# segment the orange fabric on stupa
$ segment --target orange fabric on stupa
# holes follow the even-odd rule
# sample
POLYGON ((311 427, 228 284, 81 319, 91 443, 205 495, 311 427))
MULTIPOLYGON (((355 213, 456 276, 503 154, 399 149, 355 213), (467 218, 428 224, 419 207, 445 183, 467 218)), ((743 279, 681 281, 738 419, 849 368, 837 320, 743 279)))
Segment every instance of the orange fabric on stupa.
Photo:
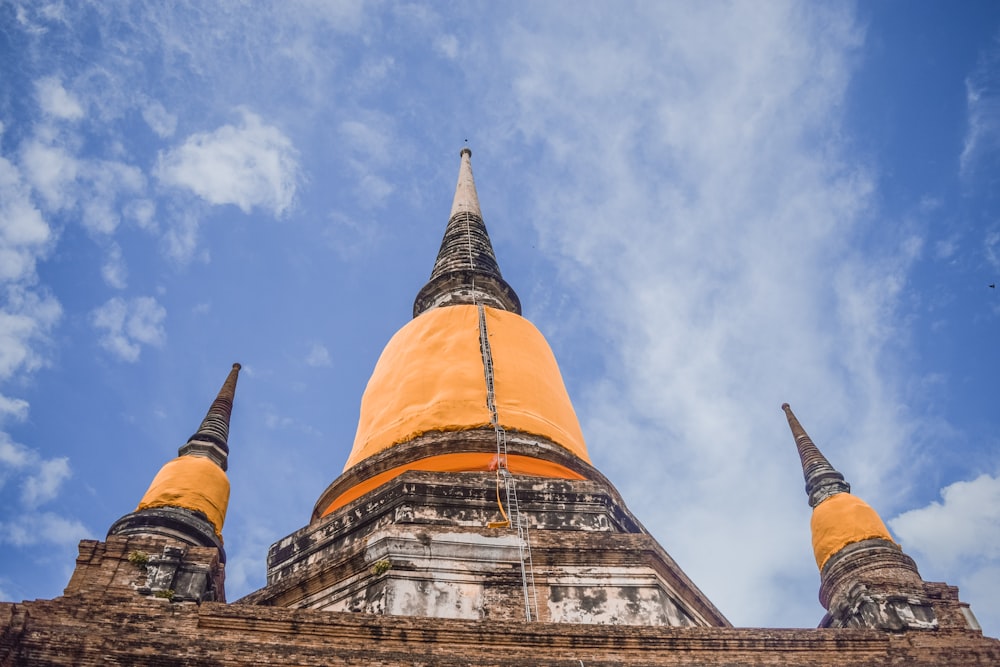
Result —
POLYGON ((818 566, 821 571, 829 558, 848 545, 868 539, 880 538, 892 542, 888 529, 874 509, 858 497, 847 493, 839 493, 826 499, 814 508, 811 520, 812 539, 815 557, 818 566))
MULTIPOLYGON (((409 470, 437 472, 455 472, 488 471, 495 467, 496 454, 491 452, 471 452, 469 453, 456 453, 433 456, 413 461, 380 473, 357 484, 340 495, 322 512, 323 517, 409 470)), ((583 476, 559 464, 522 455, 507 455, 508 470, 515 475, 519 475, 565 479, 584 479, 583 476)))
POLYGON ((204 513, 220 538, 229 500, 230 484, 225 472, 211 460, 200 456, 186 455, 174 459, 166 463, 156 475, 135 511, 158 507, 178 507, 204 513))
POLYGON ((498 309, 485 308, 494 372, 494 383, 498 416, 502 427, 543 436, 567 449, 586 462, 590 462, 580 425, 567 392, 556 360, 544 337, 532 323, 519 315, 498 309))
MULTIPOLYGON (((394 445, 432 431, 459 431, 490 425, 479 333, 478 309, 473 305, 456 305, 429 310, 408 323, 390 339, 378 361, 363 396, 355 443, 344 470, 394 445)), ((590 462, 579 424, 564 385, 555 358, 541 333, 528 320, 509 312, 486 308, 495 377, 495 396, 500 422, 504 428, 543 436, 590 462)))

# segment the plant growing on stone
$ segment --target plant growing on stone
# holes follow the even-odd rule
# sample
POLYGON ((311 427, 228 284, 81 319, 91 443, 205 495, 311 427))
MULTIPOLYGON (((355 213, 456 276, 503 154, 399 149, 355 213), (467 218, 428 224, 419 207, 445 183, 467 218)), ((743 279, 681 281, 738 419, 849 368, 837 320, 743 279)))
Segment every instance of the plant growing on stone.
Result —
POLYGON ((372 574, 377 576, 382 574, 386 572, 391 569, 392 565, 391 561, 388 559, 382 559, 377 561, 371 566, 370 570, 372 574))
POLYGON ((128 554, 128 561, 134 565, 144 570, 148 564, 149 560, 149 556, 146 552, 139 550, 134 550, 128 554))

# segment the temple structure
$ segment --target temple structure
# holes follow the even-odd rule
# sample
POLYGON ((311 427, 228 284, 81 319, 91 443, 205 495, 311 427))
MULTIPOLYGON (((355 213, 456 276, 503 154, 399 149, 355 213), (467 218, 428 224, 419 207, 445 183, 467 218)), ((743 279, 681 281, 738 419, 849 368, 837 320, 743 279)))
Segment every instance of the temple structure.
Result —
POLYGON ((458 182, 443 241, 428 281, 417 293, 412 318, 388 342, 364 391, 355 441, 342 473, 320 494, 306 525, 269 548, 266 587, 234 602, 225 600, 223 526, 228 502, 229 423, 240 366, 235 364, 199 429, 161 469, 134 511, 113 523, 104 541, 85 540, 65 594, 53 600, 0 603, 0 665, 469 665, 1000 665, 1000 641, 985 637, 953 586, 923 581, 913 560, 902 552, 875 511, 860 499, 810 439, 787 404, 785 410, 806 481, 824 619, 802 619, 803 629, 734 628, 630 512, 615 487, 594 466, 554 356, 541 333, 521 315, 520 299, 501 273, 481 212, 468 148, 462 150, 458 182))

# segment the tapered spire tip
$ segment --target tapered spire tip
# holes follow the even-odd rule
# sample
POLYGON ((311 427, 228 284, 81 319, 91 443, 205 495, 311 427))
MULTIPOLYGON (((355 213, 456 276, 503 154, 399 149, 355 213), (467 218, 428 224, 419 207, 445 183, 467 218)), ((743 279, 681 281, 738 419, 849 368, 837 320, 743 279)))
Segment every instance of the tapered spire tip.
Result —
POLYGON ((236 361, 198 429, 178 451, 181 456, 192 454, 206 456, 212 459, 225 471, 228 466, 228 440, 230 420, 233 407, 238 376, 242 366, 236 361))
POLYGON ((430 308, 452 305, 465 304, 484 305, 520 314, 520 302, 515 292, 502 277, 482 215, 471 164, 471 149, 465 145, 460 151, 461 160, 455 193, 447 226, 430 278, 417 295, 413 310, 414 318, 430 308))
POLYGON ((781 405, 784 411, 794 438, 801 463, 806 486, 806 490, 810 506, 815 507, 828 497, 841 493, 850 493, 850 486, 840 472, 835 469, 820 451, 806 432, 787 403, 781 405))

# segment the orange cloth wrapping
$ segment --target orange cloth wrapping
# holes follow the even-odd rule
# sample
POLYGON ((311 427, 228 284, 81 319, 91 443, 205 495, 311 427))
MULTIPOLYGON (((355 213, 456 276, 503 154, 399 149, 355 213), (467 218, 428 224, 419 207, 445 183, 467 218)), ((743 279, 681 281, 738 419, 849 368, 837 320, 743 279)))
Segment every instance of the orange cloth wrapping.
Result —
MULTIPOLYGON (((475 453, 456 453, 433 456, 411 462, 383 472, 364 480, 341 494, 323 511, 322 516, 326 515, 384 484, 408 470, 449 472, 490 471, 496 460, 496 454, 483 452, 475 453)), ((567 479, 584 479, 581 475, 559 464, 520 455, 509 455, 507 458, 508 468, 513 474, 531 476, 567 479)))
POLYGON ((567 392, 556 360, 544 337, 530 321, 516 314, 486 307, 486 318, 494 369, 494 386, 499 419, 503 427, 543 436, 564 447, 586 462, 590 462, 580 425, 567 392))
MULTIPOLYGON (((428 431, 465 430, 490 425, 476 306, 460 305, 432 309, 415 318, 393 336, 379 359, 362 398, 359 423, 353 448, 344 470, 371 456, 428 431)), ((553 354, 540 332, 525 319, 513 313, 487 308, 487 325, 494 364, 496 405, 501 424, 507 429, 518 430, 546 437, 584 460, 590 462, 580 427, 553 354)))
POLYGON ((827 498, 814 508, 811 521, 812 538, 815 558, 821 572, 828 559, 847 545, 869 539, 880 538, 889 541, 893 541, 885 525, 877 513, 869 505, 859 498, 848 493, 840 493, 827 498))
POLYGON ((230 486, 226 473, 208 458, 188 455, 176 458, 166 463, 154 478, 138 506, 136 511, 158 507, 179 507, 204 513, 220 538, 229 500, 230 486))

